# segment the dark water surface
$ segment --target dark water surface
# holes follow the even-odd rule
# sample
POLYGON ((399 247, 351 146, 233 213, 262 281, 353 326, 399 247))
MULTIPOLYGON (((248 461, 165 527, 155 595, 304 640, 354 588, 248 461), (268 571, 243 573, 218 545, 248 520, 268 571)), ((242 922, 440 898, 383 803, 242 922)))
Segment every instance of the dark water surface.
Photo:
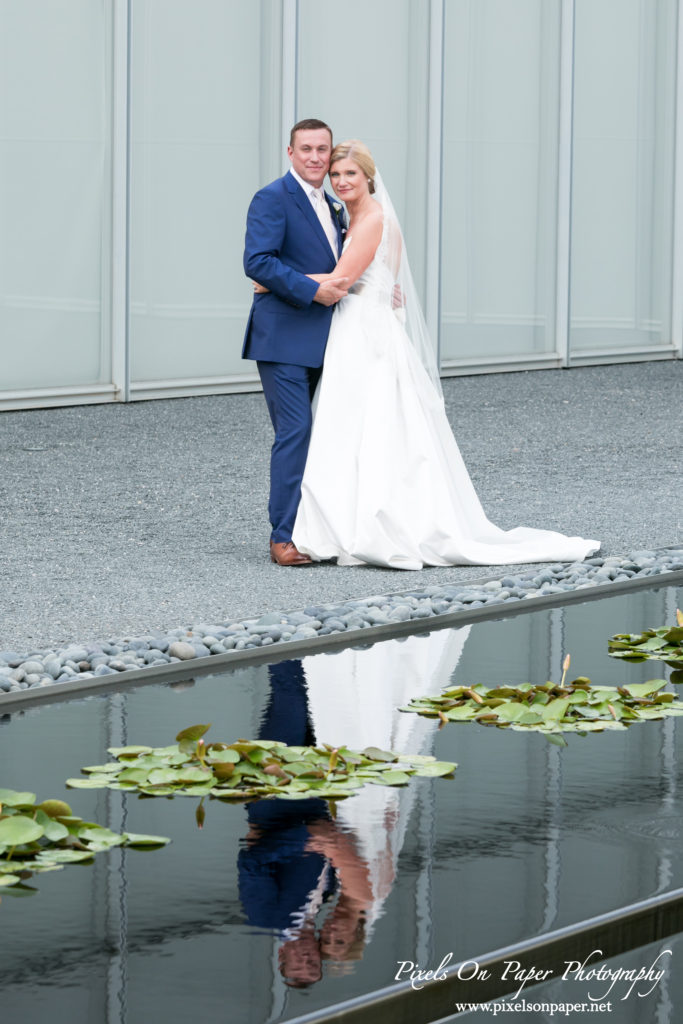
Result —
MULTIPOLYGON (((412 696, 436 692, 449 682, 516 683, 561 678, 563 656, 572 653, 571 672, 608 685, 669 676, 660 663, 627 664, 606 656, 609 635, 673 622, 683 591, 664 587, 371 646, 204 677, 189 685, 144 685, 123 694, 95 696, 13 713, 0 722, 0 785, 67 800, 77 814, 115 829, 168 835, 173 843, 156 852, 119 851, 98 855, 94 864, 36 876, 30 899, 3 894, 0 906, 0 1021, 130 1023, 194 1019, 251 1024, 282 1021, 391 984, 403 960, 434 968, 448 952, 457 962, 683 885, 683 728, 679 719, 636 725, 625 731, 571 737, 563 749, 537 735, 456 723, 439 731, 432 721, 395 711, 412 696), (120 792, 67 790, 63 781, 86 765, 107 761, 106 747, 131 743, 166 745, 182 727, 211 721, 208 739, 277 738, 291 743, 324 742, 428 753, 459 764, 454 780, 415 780, 401 789, 370 787, 338 805, 334 820, 324 801, 270 801, 238 806, 208 800, 203 830, 195 822, 196 801, 189 798, 145 800, 120 792)), ((682 940, 674 938, 653 950, 637 950, 618 960, 644 966, 664 947, 673 949, 666 976, 649 995, 617 999, 603 1018, 631 1024, 675 1024, 683 1006, 682 940)), ((548 991, 556 1002, 578 996, 578 983, 556 980, 526 992, 535 1000, 548 991)), ((537 1012, 507 1016, 518 1021, 547 1019, 537 1012)))

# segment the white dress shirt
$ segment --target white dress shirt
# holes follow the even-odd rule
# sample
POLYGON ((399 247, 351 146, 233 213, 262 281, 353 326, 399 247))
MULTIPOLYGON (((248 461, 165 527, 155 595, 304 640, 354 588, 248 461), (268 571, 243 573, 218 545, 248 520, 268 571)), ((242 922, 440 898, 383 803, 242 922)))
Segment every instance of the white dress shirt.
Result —
POLYGON ((292 167, 289 171, 305 192, 322 226, 336 261, 339 257, 336 227, 333 223, 331 212, 322 188, 317 189, 310 183, 305 181, 292 167))

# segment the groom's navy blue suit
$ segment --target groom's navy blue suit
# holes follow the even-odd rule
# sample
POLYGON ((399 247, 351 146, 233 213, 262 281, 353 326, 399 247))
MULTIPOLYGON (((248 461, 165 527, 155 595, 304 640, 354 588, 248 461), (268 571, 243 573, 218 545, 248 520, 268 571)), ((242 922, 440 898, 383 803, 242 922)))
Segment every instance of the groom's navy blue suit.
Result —
MULTIPOLYGON (((311 401, 321 370, 333 308, 313 301, 319 285, 305 275, 313 273, 332 273, 336 259, 310 200, 290 172, 257 192, 248 208, 244 266, 247 276, 268 288, 269 292, 255 295, 247 324, 242 357, 257 360, 265 397, 275 432, 275 439, 271 453, 271 483, 269 513, 272 526, 271 541, 282 542, 290 541, 300 497, 300 486, 306 460, 311 428, 311 401)), ((342 224, 332 205, 332 198, 326 195, 338 237, 338 248, 341 253, 342 224)))

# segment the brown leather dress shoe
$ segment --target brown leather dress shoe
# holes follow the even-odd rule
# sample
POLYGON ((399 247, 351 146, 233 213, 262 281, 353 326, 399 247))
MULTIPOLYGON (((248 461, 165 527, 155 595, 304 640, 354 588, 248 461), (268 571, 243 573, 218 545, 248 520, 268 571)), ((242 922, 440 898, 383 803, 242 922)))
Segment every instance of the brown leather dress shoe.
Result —
POLYGON ((276 542, 270 541, 270 551, 271 561, 283 566, 298 566, 313 565, 311 557, 299 552, 292 541, 284 542, 276 542))

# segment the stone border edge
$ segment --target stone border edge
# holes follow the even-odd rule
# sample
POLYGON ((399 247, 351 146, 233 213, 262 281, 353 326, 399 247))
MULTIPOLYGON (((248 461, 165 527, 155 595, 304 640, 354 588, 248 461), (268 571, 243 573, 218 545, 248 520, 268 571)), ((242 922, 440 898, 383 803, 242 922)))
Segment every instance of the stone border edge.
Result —
POLYGON ((18 692, 0 693, 0 713, 68 699, 118 692, 141 683, 178 682, 200 675, 211 675, 262 664, 270 664, 320 653, 334 653, 347 648, 370 647, 380 641, 416 635, 423 635, 446 628, 453 628, 485 620, 499 620, 533 611, 596 600, 641 589, 659 589, 683 584, 683 570, 673 570, 622 582, 611 582, 584 589, 578 589, 507 603, 433 615, 428 618, 401 621, 300 640, 275 643, 264 648, 252 648, 197 658, 186 661, 119 672, 114 676, 92 677, 18 692))

